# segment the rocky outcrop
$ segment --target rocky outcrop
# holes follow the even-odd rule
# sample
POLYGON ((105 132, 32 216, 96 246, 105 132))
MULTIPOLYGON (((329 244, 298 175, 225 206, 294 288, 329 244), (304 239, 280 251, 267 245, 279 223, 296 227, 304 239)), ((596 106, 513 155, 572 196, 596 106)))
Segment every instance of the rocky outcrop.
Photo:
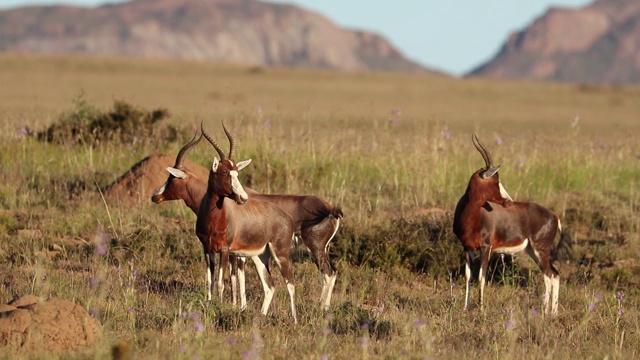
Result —
POLYGON ((253 0, 135 0, 126 3, 89 8, 66 6, 46 6, 19 8, 0 12, 0 51, 32 53, 66 53, 140 57, 186 59, 260 66, 307 67, 358 71, 379 70, 421 73, 430 71, 407 59, 389 42, 377 34, 342 29, 325 17, 292 5, 266 3, 253 0))
POLYGON ((492 60, 472 71, 469 75, 502 78, 548 80, 568 82, 625 84, 640 83, 640 3, 636 0, 599 0, 588 6, 577 9, 552 8, 525 29, 510 35, 500 51, 492 60))

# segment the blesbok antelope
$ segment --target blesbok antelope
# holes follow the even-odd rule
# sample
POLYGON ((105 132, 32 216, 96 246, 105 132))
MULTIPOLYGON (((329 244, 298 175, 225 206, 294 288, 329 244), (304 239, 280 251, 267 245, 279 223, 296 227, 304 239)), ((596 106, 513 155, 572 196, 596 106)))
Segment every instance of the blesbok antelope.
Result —
MULTIPOLYGON (((188 207, 197 215, 203 197, 207 190, 207 184, 188 168, 184 166, 184 161, 189 152, 201 141, 202 135, 197 131, 192 140, 183 146, 179 151, 173 167, 166 167, 169 174, 167 181, 155 191, 151 198, 154 203, 159 204, 165 201, 179 200, 183 200, 188 207)), ((240 293, 244 294, 244 273, 242 270, 238 275, 238 266, 236 261, 241 262, 242 269, 244 266, 244 259, 230 255, 230 261, 232 268, 232 277, 231 281, 233 290, 233 304, 237 305, 237 284, 240 283, 240 293), (237 281, 235 277, 239 275, 241 278, 237 281)), ((212 300, 212 279, 215 266, 215 260, 205 248, 204 253, 206 268, 206 286, 207 300, 212 300)), ((223 295, 223 273, 224 269, 220 266, 219 276, 217 277, 219 297, 222 302, 223 295)), ((241 305, 242 310, 246 307, 246 295, 243 295, 241 305)))
POLYGON ((474 172, 470 179, 465 193, 460 199, 455 210, 453 229, 463 246, 466 253, 465 273, 466 277, 465 310, 470 307, 469 290, 471 275, 471 263, 474 252, 480 250, 481 264, 478 277, 480 288, 480 307, 483 308, 483 293, 486 275, 491 253, 499 253, 514 254, 523 250, 534 260, 543 273, 545 288, 543 305, 545 313, 549 313, 549 300, 551 296, 551 314, 557 315, 559 286, 559 274, 551 261, 551 253, 556 233, 562 228, 559 219, 551 210, 535 203, 512 201, 500 183, 498 173, 500 165, 494 167, 489 153, 482 145, 474 134, 471 139, 485 161, 485 167, 474 172))
POLYGON ((256 199, 250 200, 238 178, 238 172, 247 166, 251 160, 235 162, 234 155, 235 141, 225 129, 230 145, 228 158, 221 147, 202 129, 202 134, 216 150, 221 159, 214 158, 210 172, 206 191, 202 199, 198 212, 195 232, 212 260, 214 253, 221 253, 221 268, 228 264, 230 254, 240 257, 248 257, 253 260, 262 283, 265 296, 262 304, 261 313, 267 314, 274 292, 274 286, 270 271, 269 261, 272 255, 284 278, 289 295, 292 315, 296 324, 295 291, 293 269, 289 257, 294 238, 293 222, 291 216, 272 203, 256 199))
MULTIPOLYGON (((307 247, 312 259, 323 276, 323 286, 320 300, 320 304, 324 309, 329 308, 333 289, 337 276, 336 269, 328 253, 328 248, 340 225, 340 220, 343 215, 341 208, 333 205, 315 196, 305 195, 280 195, 264 194, 244 187, 250 198, 260 199, 272 202, 293 217, 296 237, 300 237, 307 247)), ((197 145, 201 138, 197 135, 179 151, 173 168, 168 167, 169 176, 166 182, 158 188, 152 197, 152 201, 158 204, 166 201, 182 199, 189 208, 196 214, 207 187, 206 183, 184 165, 185 156, 197 145)), ((237 266, 233 256, 230 260, 232 265, 232 282, 234 305, 236 301, 236 286, 235 275, 239 277, 241 301, 241 307, 246 306, 246 295, 244 289, 244 259, 238 259, 237 266)), ((205 258, 207 266, 207 297, 211 300, 213 259, 205 252, 205 258)), ((217 279, 219 294, 222 298, 222 267, 217 279)))

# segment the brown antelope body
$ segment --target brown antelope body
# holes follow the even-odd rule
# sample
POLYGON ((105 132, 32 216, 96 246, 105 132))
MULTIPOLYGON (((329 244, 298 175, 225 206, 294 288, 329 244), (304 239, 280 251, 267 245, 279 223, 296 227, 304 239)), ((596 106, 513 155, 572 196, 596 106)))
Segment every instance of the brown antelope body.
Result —
POLYGON ((471 177, 465 193, 458 202, 455 211, 453 227, 454 232, 461 242, 466 253, 465 275, 466 279, 465 308, 470 308, 469 290, 471 275, 471 262, 475 251, 480 250, 481 264, 478 277, 480 288, 480 306, 483 307, 483 295, 485 278, 491 254, 495 252, 513 254, 525 250, 541 269, 544 277, 545 288, 543 305, 545 313, 549 313, 549 304, 553 315, 557 314, 559 286, 559 274, 551 262, 551 253, 556 235, 561 228, 559 219, 552 211, 538 204, 527 202, 513 202, 500 183, 498 173, 499 166, 493 167, 490 154, 480 143, 474 134, 472 140, 485 161, 485 167, 476 171, 471 177))
MULTIPOLYGON (((260 193, 245 187, 246 193, 252 198, 264 200, 274 203, 292 217, 296 236, 302 239, 316 265, 323 275, 323 287, 320 302, 321 306, 326 309, 330 304, 333 289, 337 275, 335 267, 328 254, 328 248, 339 227, 340 219, 343 215, 342 210, 315 196, 299 195, 273 195, 260 193)), ((188 143, 179 151, 174 167, 167 168, 170 174, 165 184, 158 188, 152 197, 152 201, 158 204, 166 201, 182 199, 193 212, 197 214, 202 199, 207 189, 207 184, 190 170, 184 166, 184 160, 189 151, 202 139, 196 135, 193 140, 188 143)), ((235 304, 237 300, 235 274, 239 277, 241 301, 241 308, 246 307, 246 293, 244 289, 244 259, 238 258, 237 266, 233 256, 230 261, 233 266, 232 275, 233 299, 235 304)), ((211 300, 213 260, 206 252, 205 257, 207 268, 207 297, 211 300)), ((223 288, 222 284, 222 266, 217 280, 219 294, 222 299, 223 288)))
POLYGON ((199 207, 196 225, 196 233, 202 244, 205 252, 209 254, 209 263, 212 267, 214 253, 221 253, 221 268, 228 264, 230 254, 240 257, 248 257, 253 260, 262 283, 265 295, 261 310, 262 314, 267 314, 274 292, 274 287, 269 266, 269 261, 272 255, 285 280, 290 299, 291 310, 295 323, 297 319, 295 304, 295 292, 293 270, 289 256, 293 244, 294 230, 291 216, 270 202, 254 199, 250 201, 238 178, 238 172, 249 164, 250 160, 235 163, 233 156, 235 142, 225 127, 225 132, 231 144, 228 158, 219 145, 202 130, 202 134, 218 152, 220 159, 214 158, 208 181, 207 188, 199 207))

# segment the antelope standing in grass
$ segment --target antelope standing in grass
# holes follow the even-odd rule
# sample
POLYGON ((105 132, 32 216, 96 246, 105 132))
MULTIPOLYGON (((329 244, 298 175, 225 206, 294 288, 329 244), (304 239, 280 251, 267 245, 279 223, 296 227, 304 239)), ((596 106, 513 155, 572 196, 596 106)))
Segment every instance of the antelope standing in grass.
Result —
POLYGON ((556 315, 558 307, 559 274, 551 262, 551 253, 556 234, 561 228, 559 218, 550 210, 537 204, 528 202, 513 202, 500 183, 498 173, 500 166, 493 166, 490 154, 482 145, 474 134, 471 139, 485 161, 485 167, 474 172, 470 179, 465 193, 458 202, 455 211, 453 227, 454 232, 461 242, 466 253, 465 273, 466 277, 465 310, 470 307, 469 290, 471 275, 471 263, 474 252, 479 249, 481 264, 478 277, 480 288, 480 307, 483 308, 483 293, 487 269, 492 252, 514 254, 523 250, 534 260, 543 273, 545 288, 543 305, 545 313, 549 313, 549 305, 551 305, 551 314, 556 315))
MULTIPOLYGON (((301 195, 277 195, 263 194, 245 187, 244 189, 251 198, 266 200, 272 202, 291 215, 294 221, 295 233, 305 243, 314 262, 323 275, 323 287, 320 302, 321 306, 325 309, 329 307, 337 275, 335 267, 328 254, 328 248, 339 227, 340 219, 343 215, 342 210, 315 196, 301 195)), ((201 138, 197 135, 180 150, 176 158, 175 165, 167 168, 170 174, 165 184, 158 188, 152 197, 152 201, 158 204, 166 201, 182 199, 193 212, 197 214, 202 199, 207 189, 207 184, 190 170, 184 166, 184 161, 188 153, 197 145, 201 138)), ((237 273, 240 286, 241 302, 242 309, 246 306, 246 294, 244 290, 244 259, 239 258, 237 264, 232 256, 232 282, 234 305, 236 301, 236 284, 235 277, 237 273)), ((211 301, 212 271, 214 266, 212 258, 205 251, 205 258, 207 266, 207 298, 211 301)), ((223 291, 222 280, 222 266, 217 280, 219 293, 221 300, 223 291)))
MULTIPOLYGON (((293 269, 289 257, 294 238, 294 228, 291 216, 272 203, 256 199, 249 199, 238 178, 238 172, 247 166, 251 160, 247 160, 236 163, 233 157, 235 144, 233 139, 225 129, 230 145, 228 158, 216 142, 202 130, 202 135, 208 140, 218 153, 220 160, 215 157, 210 172, 206 191, 199 207, 196 225, 196 233, 211 260, 216 252, 221 254, 221 268, 228 264, 230 254, 240 257, 249 257, 253 260, 262 283, 265 295, 261 310, 263 314, 267 314, 274 292, 274 287, 269 266, 269 261, 272 255, 285 280, 289 295, 292 314, 295 323, 297 323, 295 304, 295 291, 293 269)), ((210 261, 211 267, 214 261, 210 261)))

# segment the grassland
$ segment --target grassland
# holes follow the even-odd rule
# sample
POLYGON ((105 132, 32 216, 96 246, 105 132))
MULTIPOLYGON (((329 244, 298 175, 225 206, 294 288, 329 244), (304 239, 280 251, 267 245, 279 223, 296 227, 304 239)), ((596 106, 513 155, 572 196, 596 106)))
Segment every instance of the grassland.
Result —
MULTIPOLYGON (((385 74, 352 74, 303 70, 257 69, 181 62, 4 55, 0 57, 0 167, 0 268, 0 301, 28 293, 65 298, 89 308, 104 323, 105 337, 95 349, 74 356, 78 358, 108 358, 111 346, 125 340, 137 358, 266 358, 336 359, 359 358, 415 359, 420 358, 603 358, 628 359, 640 357, 639 265, 640 147, 636 137, 640 130, 640 88, 494 81, 385 74), (241 314, 225 302, 204 302, 202 251, 193 233, 194 215, 181 203, 141 206, 133 209, 106 207, 98 192, 143 157, 156 152, 176 153, 183 143, 131 142, 105 143, 98 146, 64 146, 40 142, 24 133, 44 129, 73 107, 79 96, 103 109, 120 99, 146 108, 167 107, 172 115, 168 122, 192 130, 203 120, 208 131, 222 139, 220 119, 233 128, 238 145, 237 159, 254 159, 242 176, 253 188, 270 193, 312 193, 344 207, 345 219, 331 251, 340 272, 331 308, 326 314, 317 307, 322 278, 301 248, 295 257, 299 325, 291 324, 283 283, 277 273, 279 287, 268 317, 259 316, 260 293, 257 278, 248 269, 249 309, 241 314), (469 139, 475 131, 501 167, 501 180, 514 199, 536 201, 556 211, 574 240, 574 258, 557 264, 562 276, 559 317, 546 319, 540 314, 542 279, 536 266, 523 254, 513 262, 498 258, 485 296, 491 305, 484 311, 463 311, 464 276, 460 276, 461 248, 451 230, 451 213, 472 172, 484 165, 469 139), (447 215, 436 221, 415 216, 417 209, 442 208, 447 215), (95 252, 100 241, 110 245, 106 256, 95 252)), ((212 149, 201 145, 189 158, 210 167, 212 149)), ((24 357, 55 357, 50 354, 35 353, 24 357)))

